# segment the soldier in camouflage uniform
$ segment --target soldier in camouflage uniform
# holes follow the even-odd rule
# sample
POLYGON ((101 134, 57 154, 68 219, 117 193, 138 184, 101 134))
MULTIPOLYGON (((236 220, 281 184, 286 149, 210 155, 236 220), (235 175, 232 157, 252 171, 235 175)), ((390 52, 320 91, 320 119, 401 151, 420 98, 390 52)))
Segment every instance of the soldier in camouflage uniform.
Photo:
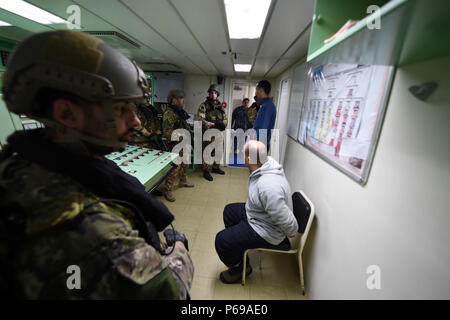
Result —
MULTIPOLYGON (((184 103, 184 93, 179 90, 173 90, 169 92, 167 100, 169 105, 163 115, 163 121, 162 125, 163 129, 163 133, 169 144, 171 151, 178 142, 170 142, 174 130, 179 129, 185 129, 192 133, 191 129, 186 120, 190 117, 184 109, 183 111, 184 103)), ((177 168, 166 178, 164 195, 167 200, 172 202, 176 200, 172 193, 177 175, 179 172, 180 180, 180 185, 186 187, 194 187, 194 184, 187 182, 186 171, 188 167, 188 163, 182 163, 177 166, 177 168)), ((184 157, 182 151, 180 153, 180 157, 184 157)))
POLYGON ((254 123, 256 119, 260 106, 260 105, 257 99, 257 96, 254 96, 254 98, 255 102, 247 109, 247 129, 249 129, 253 128, 254 123))
POLYGON ((133 134, 133 127, 141 125, 134 111, 136 104, 145 102, 145 92, 149 89, 144 73, 137 65, 99 39, 81 32, 59 30, 35 34, 20 43, 9 57, 3 88, 4 98, 9 110, 17 114, 24 114, 45 123, 46 128, 24 131, 17 131, 8 137, 8 143, 0 156, 0 296, 32 299, 188 299, 193 277, 193 265, 187 250, 187 241, 183 234, 167 229, 164 233, 167 243, 161 244, 157 232, 162 231, 173 221, 173 216, 164 204, 153 199, 138 180, 122 171, 116 164, 102 156, 113 151, 122 150, 133 134))
POLYGON ((161 138, 162 136, 162 114, 150 103, 151 91, 151 87, 148 92, 149 97, 145 103, 139 105, 136 112, 141 124, 140 126, 136 127, 136 135, 130 140, 129 144, 147 148, 160 150, 167 151, 167 146, 164 145, 161 138))
MULTIPOLYGON (((219 130, 224 131, 227 125, 227 118, 226 113, 223 109, 221 103, 217 99, 220 94, 219 86, 213 83, 208 90, 209 95, 203 103, 199 107, 197 115, 202 122, 202 127, 204 131, 211 128, 215 128, 219 130)), ((208 181, 212 181, 213 179, 210 172, 217 173, 222 175, 226 173, 220 169, 219 164, 213 163, 212 165, 208 164, 203 160, 202 166, 204 179, 205 177, 208 181)), ((210 142, 206 141, 203 144, 203 150, 210 142)), ((212 141, 214 141, 214 137, 212 141)))

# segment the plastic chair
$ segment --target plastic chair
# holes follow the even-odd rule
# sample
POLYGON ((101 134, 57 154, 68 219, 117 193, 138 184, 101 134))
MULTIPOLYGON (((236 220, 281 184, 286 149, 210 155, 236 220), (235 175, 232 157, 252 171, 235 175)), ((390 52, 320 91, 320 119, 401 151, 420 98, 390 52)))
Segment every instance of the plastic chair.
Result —
MULTIPOLYGON (((292 194, 293 206, 293 211, 298 223, 298 232, 301 234, 292 250, 278 250, 263 248, 259 248, 249 249, 244 252, 244 256, 242 278, 242 285, 245 285, 247 255, 250 250, 263 251, 288 254, 296 254, 298 259, 299 267, 301 289, 304 296, 305 294, 304 280, 303 271, 302 254, 307 237, 314 217, 314 205, 306 196, 303 191, 299 191, 292 194)), ((260 270, 261 268, 261 255, 260 258, 260 270)))

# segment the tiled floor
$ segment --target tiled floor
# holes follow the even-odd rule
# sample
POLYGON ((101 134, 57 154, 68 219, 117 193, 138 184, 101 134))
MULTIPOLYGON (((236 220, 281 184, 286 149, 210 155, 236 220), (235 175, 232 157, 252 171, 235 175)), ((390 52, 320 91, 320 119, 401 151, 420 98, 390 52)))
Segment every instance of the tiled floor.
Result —
POLYGON ((194 263, 195 273, 191 295, 193 299, 253 299, 257 300, 266 299, 306 299, 301 294, 299 279, 298 266, 294 255, 262 253, 262 271, 258 267, 258 253, 254 252, 250 253, 253 270, 252 274, 247 278, 245 286, 238 284, 223 284, 219 279, 219 273, 227 268, 217 256, 214 245, 215 235, 224 228, 222 216, 224 206, 229 203, 238 202, 245 202, 247 194, 247 184, 249 173, 248 168, 240 168, 224 167, 225 175, 212 174, 215 181, 209 182, 202 177, 201 170, 189 174, 188 180, 195 184, 195 188, 181 188, 175 187, 174 194, 177 200, 173 203, 166 201, 163 197, 159 197, 171 210, 175 217, 173 225, 178 230, 184 233, 188 236, 191 257, 194 263))

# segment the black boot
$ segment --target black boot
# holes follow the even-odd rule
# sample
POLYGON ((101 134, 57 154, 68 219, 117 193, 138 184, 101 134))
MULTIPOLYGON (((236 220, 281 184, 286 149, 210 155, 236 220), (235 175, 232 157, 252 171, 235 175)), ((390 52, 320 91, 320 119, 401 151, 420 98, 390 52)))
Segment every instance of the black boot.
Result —
POLYGON ((208 171, 203 171, 203 176, 206 180, 211 181, 213 181, 213 177, 211 175, 208 171))
POLYGON ((213 168, 212 171, 214 173, 221 174, 219 175, 223 175, 226 173, 219 168, 213 168))

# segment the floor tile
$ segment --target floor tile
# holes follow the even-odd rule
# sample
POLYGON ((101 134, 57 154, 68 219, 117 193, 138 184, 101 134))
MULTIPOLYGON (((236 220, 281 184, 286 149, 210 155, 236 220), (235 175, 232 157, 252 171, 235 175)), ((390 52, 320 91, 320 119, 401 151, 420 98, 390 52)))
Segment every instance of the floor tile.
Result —
POLYGON ((252 300, 287 300, 287 295, 284 289, 285 288, 280 287, 260 285, 255 284, 249 286, 250 298, 252 300))

